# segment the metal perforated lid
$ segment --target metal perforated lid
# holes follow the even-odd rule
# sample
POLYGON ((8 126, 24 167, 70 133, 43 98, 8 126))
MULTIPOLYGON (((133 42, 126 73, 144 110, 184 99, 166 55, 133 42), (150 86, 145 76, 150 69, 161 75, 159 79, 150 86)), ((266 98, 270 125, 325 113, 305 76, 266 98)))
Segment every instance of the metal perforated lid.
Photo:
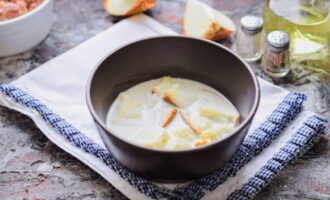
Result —
POLYGON ((241 18, 241 24, 242 28, 251 32, 257 32, 261 30, 263 26, 263 21, 261 17, 250 15, 248 15, 241 18))
POLYGON ((281 48, 288 47, 290 42, 290 38, 288 34, 286 32, 278 30, 276 30, 271 32, 270 32, 267 37, 268 43, 272 46, 277 48, 281 48))

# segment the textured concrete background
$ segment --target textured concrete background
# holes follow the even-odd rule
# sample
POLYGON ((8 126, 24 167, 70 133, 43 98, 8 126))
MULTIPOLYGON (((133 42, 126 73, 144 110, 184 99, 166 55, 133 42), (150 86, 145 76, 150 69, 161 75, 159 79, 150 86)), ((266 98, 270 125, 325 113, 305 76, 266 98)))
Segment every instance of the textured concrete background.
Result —
MULTIPOLYGON (((0 199, 8 200, 35 199, 126 199, 124 196, 97 174, 80 162, 54 145, 39 131, 31 120, 20 114, 0 106, 0 199)), ((51 32, 47 39, 34 49, 19 55, 0 59, 0 83, 7 83, 32 70, 47 61, 84 41, 122 19, 109 16, 102 8, 101 1, 81 0, 55 0, 55 22, 51 32)), ((317 199, 321 200, 330 199, 330 139, 328 135, 320 141, 313 149, 295 163, 282 172, 256 199, 282 200, 287 199, 317 199)), ((298 66, 290 76, 283 80, 271 80, 261 72, 259 64, 255 63, 253 67, 256 74, 289 90, 307 93, 309 97, 306 107, 314 110, 330 119, 330 84, 324 76, 316 72, 307 71, 298 66)), ((156 7, 147 13, 163 24, 178 32, 181 32, 180 20, 183 14, 184 0, 158 0, 156 7)), ((252 13, 259 14, 263 5, 263 0, 204 0, 209 4, 231 16, 237 22, 242 15, 252 13)), ((220 42, 230 47, 232 38, 220 42)))

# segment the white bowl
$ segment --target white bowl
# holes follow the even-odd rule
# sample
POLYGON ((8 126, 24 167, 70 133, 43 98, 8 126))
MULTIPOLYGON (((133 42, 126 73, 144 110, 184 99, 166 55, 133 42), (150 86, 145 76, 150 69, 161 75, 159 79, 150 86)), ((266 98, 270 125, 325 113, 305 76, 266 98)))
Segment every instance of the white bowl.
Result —
POLYGON ((20 53, 32 48, 41 42, 48 34, 51 28, 53 20, 53 0, 44 0, 40 5, 31 11, 23 15, 13 19, 0 22, 0 57, 8 56, 20 53))

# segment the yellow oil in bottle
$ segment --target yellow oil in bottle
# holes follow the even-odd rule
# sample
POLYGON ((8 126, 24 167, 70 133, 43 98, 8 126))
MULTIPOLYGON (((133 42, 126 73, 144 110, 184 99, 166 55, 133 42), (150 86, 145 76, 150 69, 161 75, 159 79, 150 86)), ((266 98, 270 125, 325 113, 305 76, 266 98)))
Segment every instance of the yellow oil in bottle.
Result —
POLYGON ((288 33, 291 38, 290 48, 291 56, 291 63, 297 63, 313 70, 330 73, 330 21, 329 12, 330 0, 267 0, 265 6, 263 15, 264 21, 264 26, 266 33, 275 30, 282 30, 288 33))

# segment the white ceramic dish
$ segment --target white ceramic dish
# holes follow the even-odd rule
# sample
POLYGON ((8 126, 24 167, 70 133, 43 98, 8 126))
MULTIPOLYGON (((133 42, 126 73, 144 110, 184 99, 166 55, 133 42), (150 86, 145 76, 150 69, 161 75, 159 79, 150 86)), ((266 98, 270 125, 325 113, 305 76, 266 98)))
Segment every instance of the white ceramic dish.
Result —
POLYGON ((38 7, 27 13, 23 15, 13 19, 1 22, 0 23, 0 57, 3 57, 17 54, 25 51, 32 48, 41 42, 48 34, 51 28, 53 20, 53 0, 44 0, 38 7))

